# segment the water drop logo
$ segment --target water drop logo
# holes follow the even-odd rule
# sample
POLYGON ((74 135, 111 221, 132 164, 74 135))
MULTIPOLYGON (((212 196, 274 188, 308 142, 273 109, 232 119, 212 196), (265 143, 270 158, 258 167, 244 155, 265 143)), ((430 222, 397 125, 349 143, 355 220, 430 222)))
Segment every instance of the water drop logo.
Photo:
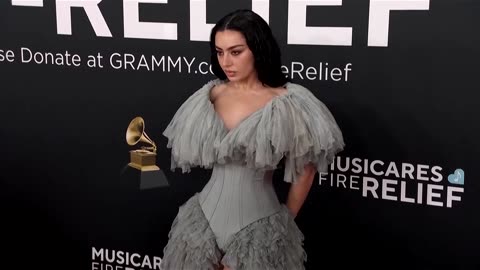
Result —
POLYGON ((448 177, 448 181, 453 184, 462 185, 464 185, 464 171, 461 169, 456 169, 454 173, 449 175, 448 177))

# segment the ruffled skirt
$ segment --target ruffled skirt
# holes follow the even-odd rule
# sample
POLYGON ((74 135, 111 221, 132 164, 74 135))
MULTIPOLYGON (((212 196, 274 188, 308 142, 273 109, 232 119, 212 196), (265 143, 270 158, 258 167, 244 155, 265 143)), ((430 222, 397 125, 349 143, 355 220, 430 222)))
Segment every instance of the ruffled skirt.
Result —
POLYGON ((306 254, 303 248, 303 242, 304 236, 295 223, 287 207, 283 204, 280 211, 270 216, 261 219, 250 224, 233 235, 228 241, 225 250, 220 250, 216 242, 216 237, 211 229, 199 203, 198 194, 196 194, 180 207, 178 214, 173 223, 169 235, 169 240, 164 249, 164 254, 161 265, 161 270, 218 270, 221 263, 233 270, 254 270, 258 269, 267 270, 291 270, 304 269, 304 263, 306 259, 306 254))

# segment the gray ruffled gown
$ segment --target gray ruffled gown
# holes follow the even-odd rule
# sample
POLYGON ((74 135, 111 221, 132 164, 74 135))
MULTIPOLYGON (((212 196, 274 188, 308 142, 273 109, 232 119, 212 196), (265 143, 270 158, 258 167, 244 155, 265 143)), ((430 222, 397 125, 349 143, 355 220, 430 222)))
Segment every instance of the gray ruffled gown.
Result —
POLYGON ((169 234, 169 240, 165 248, 161 268, 167 270, 199 270, 218 269, 220 262, 234 270, 279 269, 291 270, 303 269, 306 256, 303 246, 303 236, 286 206, 278 201, 272 183, 272 173, 281 159, 285 157, 284 181, 294 182, 307 163, 313 162, 319 172, 325 172, 329 163, 344 146, 342 134, 329 110, 307 89, 295 83, 286 83, 287 93, 276 97, 246 118, 230 131, 226 128, 209 98, 210 90, 224 81, 214 80, 209 82, 190 96, 178 110, 163 134, 169 139, 167 147, 171 148, 171 169, 181 168, 183 172, 189 172, 191 167, 213 168, 211 178, 202 191, 196 194, 180 207, 169 234))

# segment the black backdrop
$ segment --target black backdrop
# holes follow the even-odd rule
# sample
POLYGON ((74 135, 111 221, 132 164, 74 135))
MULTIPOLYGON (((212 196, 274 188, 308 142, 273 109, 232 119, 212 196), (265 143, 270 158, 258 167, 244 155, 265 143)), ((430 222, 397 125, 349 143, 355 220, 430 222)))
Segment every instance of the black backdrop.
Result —
MULTIPOLYGON (((207 73, 209 54, 208 43, 201 40, 202 15, 210 24, 235 8, 252 8, 252 1, 170 1, 166 3, 139 3, 139 21, 173 23, 177 33, 159 31, 156 38, 148 35, 145 24, 125 34, 131 15, 124 15, 123 2, 135 6, 134 1, 47 1, 1 1, 0 6, 0 110, 2 117, 0 132, 3 247, 1 269, 158 269, 154 264, 155 257, 161 258, 168 231, 179 206, 206 183, 210 172, 195 168, 189 175, 170 171, 170 156, 162 133, 178 106, 194 91, 214 76, 207 73), (135 177, 125 177, 131 148, 125 141, 126 127, 135 116, 143 116, 147 133, 159 146, 157 163, 169 181, 169 187, 141 189, 135 177), (70 3, 80 5, 88 2, 92 5, 89 12, 80 7, 64 7, 70 3), (77 66, 64 56, 67 52, 79 58, 77 66), (54 64, 47 63, 45 52, 54 54, 54 64), (71 34, 67 26, 69 9, 71 13, 71 34), (92 61, 102 55, 101 67, 92 61), (114 251, 116 256, 114 261, 106 259, 114 251)), ((253 1, 254 9, 263 4, 269 12, 269 22, 282 48, 284 69, 294 81, 307 87, 331 109, 344 133, 347 146, 327 175, 316 175, 316 182, 296 221, 306 236, 305 247, 308 254, 307 269, 345 268, 349 266, 386 269, 480 269, 479 174, 476 169, 479 151, 479 98, 477 82, 479 57, 479 3, 473 0, 394 1, 356 0, 334 1, 337 6, 315 6, 315 1, 253 1), (320 27, 342 27, 325 34, 320 27), (311 32, 300 29, 305 24, 311 32)), ((282 172, 278 170, 275 183, 279 195, 283 201, 289 186, 280 181, 282 172)), ((160 24, 149 26, 160 30, 160 24)))

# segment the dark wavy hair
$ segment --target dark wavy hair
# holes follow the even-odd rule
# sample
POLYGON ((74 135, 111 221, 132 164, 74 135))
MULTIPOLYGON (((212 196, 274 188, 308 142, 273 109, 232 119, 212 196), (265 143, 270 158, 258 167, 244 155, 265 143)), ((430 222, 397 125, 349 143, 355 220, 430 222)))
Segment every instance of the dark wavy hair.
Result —
POLYGON ((213 28, 210 35, 211 61, 212 69, 213 73, 220 79, 225 80, 227 77, 220 66, 218 61, 215 40, 216 33, 220 31, 229 30, 233 30, 242 33, 246 40, 247 45, 252 52, 254 57, 254 66, 260 82, 271 87, 276 87, 283 86, 288 80, 286 76, 281 69, 281 55, 279 46, 269 26, 263 18, 251 10, 241 9, 232 12, 220 19, 213 28))

